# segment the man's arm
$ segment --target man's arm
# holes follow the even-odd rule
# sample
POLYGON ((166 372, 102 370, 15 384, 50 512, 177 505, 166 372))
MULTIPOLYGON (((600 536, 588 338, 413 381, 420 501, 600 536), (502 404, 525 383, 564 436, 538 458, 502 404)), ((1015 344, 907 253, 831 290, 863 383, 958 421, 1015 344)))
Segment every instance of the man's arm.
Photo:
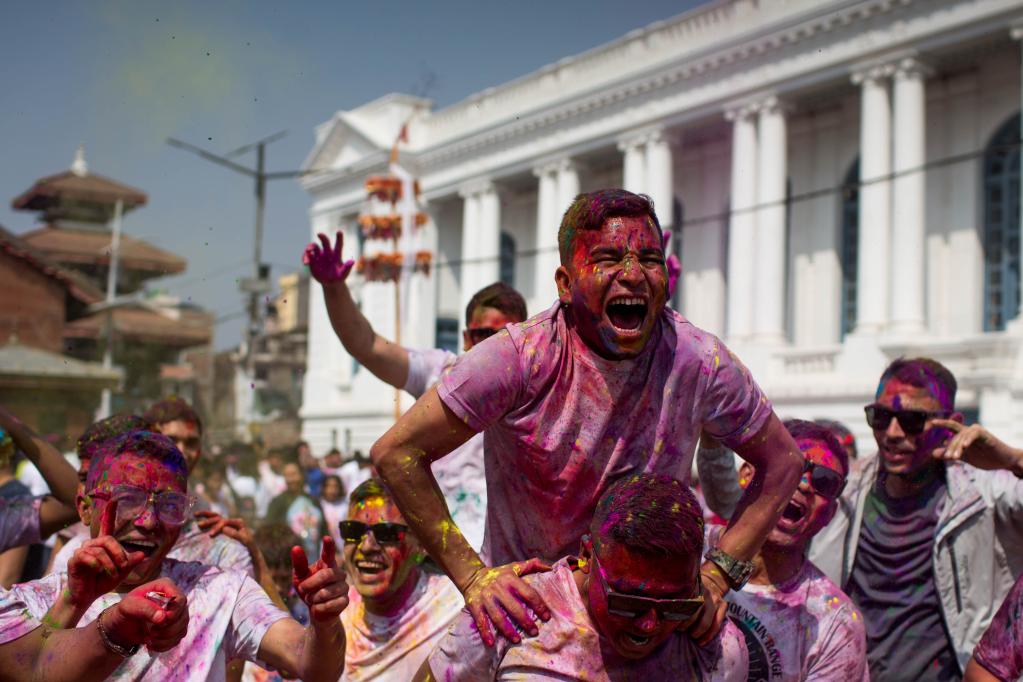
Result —
MULTIPOLYGON (((758 433, 735 450, 738 454, 755 468, 754 476, 741 498, 727 528, 721 537, 718 546, 722 551, 737 559, 750 561, 759 551, 763 542, 774 527, 798 485, 802 472, 803 456, 780 420, 773 412, 758 433)), ((701 569, 706 605, 695 621, 688 626, 689 634, 702 645, 708 643, 719 631, 724 619, 726 606, 724 598, 730 588, 728 579, 716 564, 706 560, 701 569)))
POLYGON ((45 496, 41 503, 39 513, 40 537, 44 538, 79 521, 80 517, 74 505, 70 506, 50 496, 45 496))
POLYGON ((702 434, 696 456, 698 475, 702 493, 707 506, 712 511, 724 519, 730 519, 743 492, 740 486, 732 452, 707 434, 702 434))
POLYGON ((397 423, 376 442, 371 450, 373 464, 390 490, 409 527, 429 554, 449 576, 462 593, 480 631, 483 640, 488 646, 494 643, 492 627, 496 625, 505 637, 517 643, 520 637, 508 616, 533 636, 539 632, 524 606, 529 606, 545 620, 549 617, 548 609, 538 594, 518 577, 538 568, 540 564, 533 560, 499 568, 488 568, 469 544, 453 521, 430 467, 432 462, 444 456, 476 434, 443 403, 435 386, 429 390, 397 423))
POLYGON ((23 546, 25 545, 9 549, 0 553, 0 588, 9 589, 20 578, 28 553, 28 546, 23 546))
POLYGON ((306 682, 336 682, 341 676, 344 667, 346 638, 339 616, 348 604, 348 588, 343 571, 336 563, 336 550, 332 537, 323 538, 321 555, 317 562, 309 566, 303 550, 297 546, 292 548, 293 580, 296 591, 310 609, 310 624, 304 628, 294 619, 286 618, 276 621, 266 632, 259 643, 258 658, 278 669, 290 673, 306 682))
POLYGON ((7 431, 16 445, 39 470, 55 498, 73 509, 75 508, 78 482, 77 472, 55 448, 40 437, 30 428, 0 404, 0 427, 7 431))
POLYGON ((345 281, 354 262, 342 260, 343 234, 338 230, 335 246, 331 246, 327 235, 319 234, 321 245, 313 243, 308 246, 302 260, 309 266, 312 276, 322 285, 326 307, 332 327, 347 352, 381 380, 399 389, 404 387, 408 376, 409 363, 408 352, 400 346, 376 334, 369 322, 361 312, 352 297, 345 281))

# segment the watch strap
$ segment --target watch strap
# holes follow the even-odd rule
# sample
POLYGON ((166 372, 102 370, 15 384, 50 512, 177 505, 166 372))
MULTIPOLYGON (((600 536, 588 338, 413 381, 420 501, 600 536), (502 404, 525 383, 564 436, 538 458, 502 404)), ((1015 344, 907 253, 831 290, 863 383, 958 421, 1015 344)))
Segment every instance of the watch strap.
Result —
POLYGON ((751 576, 754 570, 754 565, 752 561, 743 561, 735 558, 718 548, 713 548, 706 553, 705 558, 713 563, 721 570, 729 584, 730 588, 734 590, 741 590, 751 576))

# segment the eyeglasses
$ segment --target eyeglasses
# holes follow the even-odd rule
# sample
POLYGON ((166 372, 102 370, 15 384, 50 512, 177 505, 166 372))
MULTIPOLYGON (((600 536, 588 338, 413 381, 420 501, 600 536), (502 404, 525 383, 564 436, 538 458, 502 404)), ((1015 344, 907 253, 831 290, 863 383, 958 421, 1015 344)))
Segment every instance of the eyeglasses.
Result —
POLYGON ((884 430, 888 428, 893 417, 898 419, 900 427, 908 435, 918 435, 924 431, 928 420, 935 418, 947 418, 951 413, 947 411, 932 412, 920 410, 893 410, 877 404, 871 404, 864 407, 867 423, 874 430, 884 430))
POLYGON ((837 499, 841 494, 846 484, 846 478, 829 467, 804 459, 803 474, 809 474, 809 484, 817 494, 830 499, 837 499))
POLYGON ((339 523, 340 534, 345 543, 360 543, 368 532, 372 532, 375 540, 381 544, 397 544, 403 541, 410 528, 403 524, 385 522, 369 525, 359 521, 345 520, 339 523))
POLYGON ((480 343, 501 331, 501 328, 496 328, 480 327, 478 328, 470 328, 465 330, 467 334, 474 344, 480 343))
POLYGON ((609 614, 634 619, 639 617, 653 609, 661 620, 680 621, 685 621, 694 616, 702 608, 704 601, 702 593, 700 597, 681 599, 664 599, 625 594, 616 591, 611 588, 598 561, 595 550, 591 554, 593 564, 599 579, 606 600, 609 614))
POLYGON ((89 494, 96 499, 117 500, 117 521, 133 520, 141 516, 148 505, 152 504, 158 520, 167 526, 180 526, 184 524, 193 502, 188 495, 171 491, 156 493, 132 485, 116 485, 109 491, 94 490, 89 494))

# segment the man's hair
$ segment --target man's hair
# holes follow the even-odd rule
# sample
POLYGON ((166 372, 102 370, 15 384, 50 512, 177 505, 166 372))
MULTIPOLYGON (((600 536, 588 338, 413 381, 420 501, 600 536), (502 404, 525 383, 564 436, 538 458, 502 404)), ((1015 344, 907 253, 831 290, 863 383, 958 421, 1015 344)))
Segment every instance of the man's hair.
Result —
POLYGON ((590 528, 593 537, 616 542, 633 552, 652 557, 668 558, 702 555, 704 522, 700 504, 690 488, 668 475, 645 473, 625 477, 612 484, 598 501, 590 528))
POLYGON ((845 448, 851 448, 853 458, 857 458, 857 445, 855 437, 851 431, 842 423, 831 419, 818 418, 813 421, 818 424, 830 430, 845 448))
POLYGON ((579 230, 600 230, 607 219, 614 217, 631 217, 646 216, 660 235, 661 229, 654 208, 653 201, 646 195, 632 193, 622 189, 603 189, 577 195, 563 216, 558 235, 558 242, 561 265, 568 265, 570 261, 572 244, 579 230))
POLYGON ((351 494, 349 500, 349 504, 352 505, 366 502, 367 500, 381 498, 387 500, 394 501, 389 491, 383 484, 381 480, 376 478, 369 478, 354 489, 351 494))
POLYGON ((783 422, 793 440, 811 440, 822 444, 835 458, 841 462, 845 475, 849 474, 849 457, 841 442, 831 429, 819 423, 795 419, 788 419, 783 422))
POLYGON ((901 357, 891 363, 884 371, 879 382, 875 398, 880 397, 887 382, 894 379, 912 386, 926 389, 942 406, 946 410, 953 411, 957 387, 957 383, 952 373, 943 365, 939 362, 930 358, 921 357, 908 359, 901 357))
POLYGON ((183 480, 188 476, 188 469, 184 457, 172 441, 166 436, 150 431, 133 431, 103 442, 94 453, 91 461, 86 483, 86 490, 94 490, 99 479, 109 470, 109 461, 117 457, 129 454, 158 461, 180 474, 183 480))
POLYGON ((142 417, 158 427, 163 424, 175 421, 182 421, 195 424, 200 435, 203 431, 203 424, 198 414, 189 403, 179 397, 172 397, 153 403, 142 417))
POLYGON ((142 417, 128 414, 117 414, 95 422, 88 427, 77 440, 76 449, 79 460, 91 460, 96 452, 104 442, 134 431, 151 431, 155 428, 151 423, 142 417))
POLYGON ((476 292, 470 300, 466 308, 466 325, 470 323, 475 312, 480 308, 488 307, 498 310, 514 322, 521 322, 527 319, 527 307, 524 299, 518 291, 504 282, 495 282, 476 292))
POLYGON ((292 547, 302 545, 302 539, 285 523, 267 523, 259 526, 253 531, 253 540, 262 553, 268 566, 272 568, 291 567, 291 557, 290 552, 292 547))

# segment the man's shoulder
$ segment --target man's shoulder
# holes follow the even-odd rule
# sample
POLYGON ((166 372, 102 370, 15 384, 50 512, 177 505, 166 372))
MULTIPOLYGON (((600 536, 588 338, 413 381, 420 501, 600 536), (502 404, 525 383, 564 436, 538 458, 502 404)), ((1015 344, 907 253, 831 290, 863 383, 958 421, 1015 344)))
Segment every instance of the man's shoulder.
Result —
POLYGON ((196 588, 214 590, 218 592, 225 591, 223 596, 238 596, 238 591, 249 575, 243 570, 238 568, 224 567, 210 563, 206 563, 196 560, 183 560, 166 557, 161 572, 163 576, 170 578, 186 592, 196 588))

